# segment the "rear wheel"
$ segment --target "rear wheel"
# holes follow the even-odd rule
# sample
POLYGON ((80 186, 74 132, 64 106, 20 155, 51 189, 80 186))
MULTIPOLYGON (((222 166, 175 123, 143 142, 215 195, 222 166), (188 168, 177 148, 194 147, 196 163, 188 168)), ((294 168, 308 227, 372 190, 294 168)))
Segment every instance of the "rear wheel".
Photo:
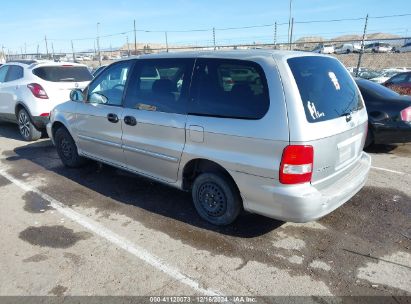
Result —
POLYGON ((17 118, 19 130, 21 135, 25 141, 35 141, 41 138, 42 134, 42 132, 36 129, 36 128, 33 124, 31 119, 30 116, 26 110, 22 108, 23 109, 20 109, 17 115, 17 118))
POLYGON ((226 177, 212 173, 203 173, 195 179, 192 190, 192 195, 195 208, 201 217, 205 220, 215 225, 228 225, 235 221, 242 209, 242 203, 240 194, 231 180, 226 177))
POLYGON ((58 154, 64 165, 71 168, 75 168, 84 165, 86 161, 83 157, 79 156, 76 144, 68 131, 64 127, 60 127, 55 133, 54 137, 58 154))

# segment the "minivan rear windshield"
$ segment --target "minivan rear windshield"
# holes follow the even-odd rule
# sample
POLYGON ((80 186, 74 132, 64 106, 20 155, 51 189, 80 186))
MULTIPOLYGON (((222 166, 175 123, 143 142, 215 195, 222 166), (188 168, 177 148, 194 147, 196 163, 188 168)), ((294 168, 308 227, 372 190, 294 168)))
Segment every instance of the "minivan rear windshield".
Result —
POLYGON ((87 67, 79 66, 48 66, 44 67, 40 67, 33 70, 33 74, 39 77, 44 80, 54 82, 78 82, 89 81, 93 78, 87 67))
POLYGON ((329 57, 309 56, 288 59, 288 63, 297 84, 308 122, 312 123, 334 119, 346 115, 363 108, 363 103, 356 85, 343 65, 337 60, 329 57))

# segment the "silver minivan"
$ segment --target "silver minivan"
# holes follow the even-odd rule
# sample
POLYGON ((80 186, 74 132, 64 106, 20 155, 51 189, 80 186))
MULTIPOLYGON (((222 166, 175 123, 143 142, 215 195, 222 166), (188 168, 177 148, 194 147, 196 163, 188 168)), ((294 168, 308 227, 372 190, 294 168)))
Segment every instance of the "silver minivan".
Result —
POLYGON ((141 56, 116 62, 106 68, 83 90, 72 90, 70 101, 56 107, 52 112, 47 129, 64 164, 69 167, 79 167, 88 158, 145 176, 192 193, 195 208, 203 219, 218 226, 232 223, 243 210, 286 221, 305 222, 317 219, 333 211, 354 196, 365 184, 371 164, 370 158, 363 150, 367 129, 367 114, 362 97, 352 77, 338 60, 328 56, 309 53, 260 50, 167 53, 141 56))

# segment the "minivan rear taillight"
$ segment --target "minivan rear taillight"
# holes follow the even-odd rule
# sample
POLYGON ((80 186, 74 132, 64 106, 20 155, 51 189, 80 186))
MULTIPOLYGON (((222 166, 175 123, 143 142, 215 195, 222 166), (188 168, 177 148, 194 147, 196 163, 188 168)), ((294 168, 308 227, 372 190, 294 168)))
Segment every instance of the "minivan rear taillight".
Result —
POLYGON ((35 83, 31 83, 27 85, 27 86, 35 97, 42 99, 48 99, 48 96, 43 88, 40 84, 35 83))
POLYGON ((314 150, 312 146, 304 145, 290 145, 285 148, 283 152, 282 159, 280 167, 279 179, 280 183, 285 184, 295 184, 306 183, 311 182, 313 166, 314 154, 314 150))
POLYGON ((411 122, 411 105, 410 107, 403 109, 400 113, 401 119, 402 121, 411 122))

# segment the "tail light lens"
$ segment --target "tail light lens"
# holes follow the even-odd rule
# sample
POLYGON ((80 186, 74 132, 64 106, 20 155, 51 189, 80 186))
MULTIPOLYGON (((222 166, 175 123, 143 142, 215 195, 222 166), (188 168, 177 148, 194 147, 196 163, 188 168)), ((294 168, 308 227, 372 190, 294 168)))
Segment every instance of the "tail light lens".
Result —
POLYGON ((314 155, 314 150, 312 146, 302 145, 290 145, 285 148, 283 152, 281 164, 279 177, 280 183, 285 184, 295 184, 306 183, 311 182, 312 176, 313 165, 314 155))
POLYGON ((32 84, 28 84, 27 86, 35 97, 37 98, 44 99, 48 99, 48 96, 43 88, 40 84, 34 83, 30 83, 32 84))
POLYGON ((411 106, 407 108, 406 108, 400 112, 401 119, 402 121, 411 122, 411 106))

